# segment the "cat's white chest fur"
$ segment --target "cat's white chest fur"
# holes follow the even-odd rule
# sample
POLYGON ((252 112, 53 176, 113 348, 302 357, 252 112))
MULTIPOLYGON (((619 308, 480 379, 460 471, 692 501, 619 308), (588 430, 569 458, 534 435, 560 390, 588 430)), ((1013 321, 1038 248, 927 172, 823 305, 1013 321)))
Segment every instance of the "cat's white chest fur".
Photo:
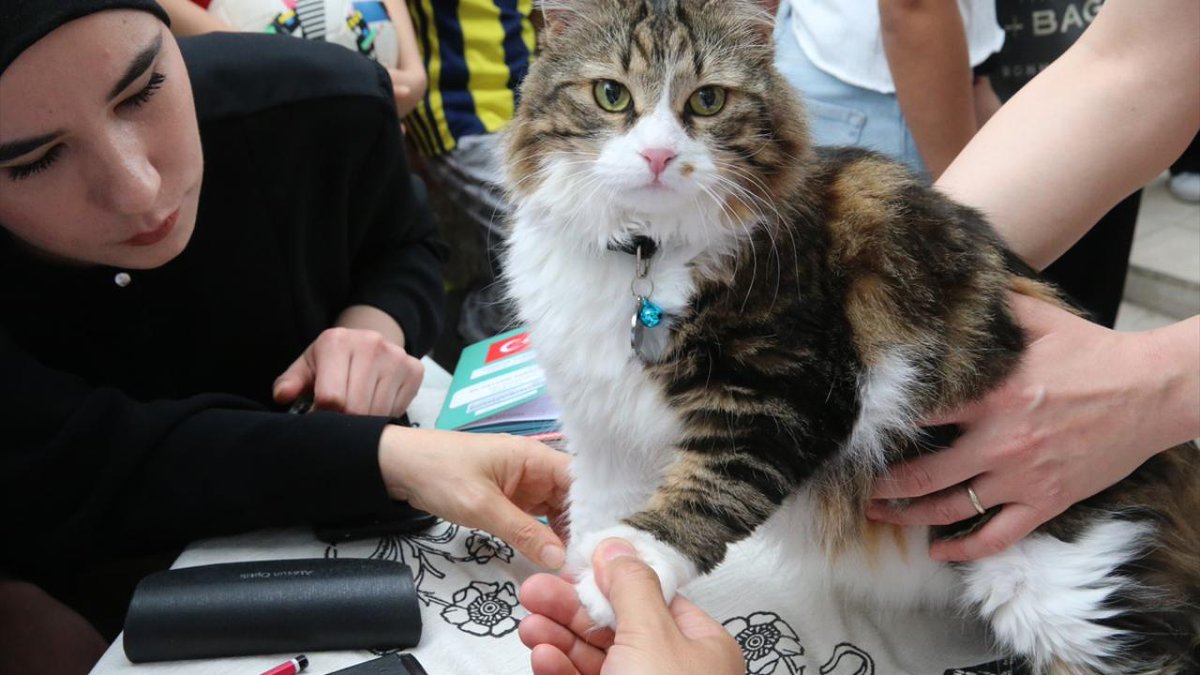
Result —
MULTIPOLYGON (((590 555, 604 537, 621 536, 635 543, 641 556, 657 570, 668 596, 697 574, 693 563, 644 532, 620 524, 622 520, 644 509, 675 456, 674 448, 683 430, 677 414, 666 402, 661 384, 653 380, 630 346, 630 321, 636 306, 631 287, 635 272, 634 256, 599 248, 581 252, 577 239, 562 235, 553 222, 540 220, 525 209, 515 222, 505 260, 509 291, 517 301, 521 318, 531 329, 540 362, 546 370, 549 390, 563 408, 563 429, 573 454, 568 569, 580 579, 579 592, 597 624, 610 623, 606 602, 591 582, 590 555)), ((803 497, 791 500, 759 534, 784 546, 794 556, 825 568, 833 579, 849 576, 847 587, 878 597, 894 593, 894 584, 878 588, 866 562, 851 556, 829 571, 824 555, 816 546, 814 511, 803 497)), ((684 309, 696 289, 689 263, 698 252, 664 248, 653 260, 644 288, 652 284, 654 301, 670 313, 684 309)), ((908 585, 902 596, 921 594, 944 601, 953 583, 949 571, 929 561, 914 538, 913 554, 923 583, 908 585)), ((910 604, 911 598, 895 600, 901 606, 910 604)), ((897 559, 901 568, 911 564, 897 559)))
MULTIPOLYGON (((520 316, 531 328, 538 357, 546 371, 550 393, 562 404, 564 431, 576 456, 575 472, 610 477, 613 483, 647 498, 670 457, 670 449, 681 433, 678 418, 663 398, 661 386, 652 380, 630 348, 630 324, 636 305, 630 289, 636 271, 633 255, 600 249, 589 253, 570 250, 570 240, 553 236, 551 229, 537 222, 518 222, 510 239, 506 265, 510 293, 517 299, 520 316)), ((638 285, 653 288, 653 300, 669 313, 684 308, 694 288, 686 262, 679 253, 662 253, 652 261, 648 277, 638 285)), ((644 504, 644 499, 613 508, 618 518, 630 515, 644 504)), ((572 512, 576 529, 587 514, 572 512)), ((579 511, 592 510, 591 502, 583 502, 579 511)))
MULTIPOLYGON (((511 236, 505 262, 510 294, 517 300, 520 317, 530 328, 539 361, 546 371, 548 389, 563 408, 562 427, 573 454, 568 567, 580 579, 579 590, 596 622, 611 625, 606 602, 595 587, 589 557, 603 538, 619 535, 636 543, 644 556, 655 557, 648 549, 662 549, 655 563, 667 595, 697 574, 692 563, 647 534, 619 523, 645 506, 674 457, 674 447, 682 432, 679 417, 666 401, 660 384, 654 381, 631 349, 630 328, 637 301, 631 290, 637 261, 629 254, 597 248, 587 252, 571 249, 579 240, 556 236, 552 224, 535 220, 526 213, 519 216, 511 236)), ((653 288, 651 298, 669 314, 685 308, 695 288, 688 262, 696 254, 676 249, 661 252, 652 259, 647 278, 639 282, 639 289, 653 288)))

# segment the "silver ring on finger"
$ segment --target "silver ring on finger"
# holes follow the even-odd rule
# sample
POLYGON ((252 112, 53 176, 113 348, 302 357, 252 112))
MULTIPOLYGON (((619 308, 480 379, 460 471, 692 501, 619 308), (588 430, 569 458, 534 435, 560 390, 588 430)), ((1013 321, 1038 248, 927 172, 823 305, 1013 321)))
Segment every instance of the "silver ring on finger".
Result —
POLYGON ((965 483, 964 487, 972 505, 976 512, 980 515, 985 515, 986 510, 982 504, 980 499, 969 483, 965 483))

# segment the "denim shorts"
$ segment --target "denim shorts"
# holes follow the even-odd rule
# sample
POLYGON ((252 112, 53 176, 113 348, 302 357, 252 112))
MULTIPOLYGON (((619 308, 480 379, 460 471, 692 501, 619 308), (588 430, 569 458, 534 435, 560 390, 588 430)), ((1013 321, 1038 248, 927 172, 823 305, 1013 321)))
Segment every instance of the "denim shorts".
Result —
POLYGON ((788 81, 802 95, 807 113, 810 133, 817 145, 849 145, 871 149, 904 163, 922 175, 929 176, 906 124, 896 96, 859 87, 845 82, 825 72, 812 63, 798 43, 792 26, 793 14, 787 1, 781 2, 775 30, 775 65, 788 81))

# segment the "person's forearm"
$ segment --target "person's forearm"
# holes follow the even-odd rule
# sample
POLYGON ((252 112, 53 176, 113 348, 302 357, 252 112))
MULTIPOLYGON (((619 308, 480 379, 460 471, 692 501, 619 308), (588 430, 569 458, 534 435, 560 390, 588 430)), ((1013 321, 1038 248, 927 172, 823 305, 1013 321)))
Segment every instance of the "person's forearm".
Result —
POLYGON ((397 40, 397 61, 389 67, 398 116, 402 119, 409 114, 424 97, 428 86, 427 76, 410 15, 403 0, 383 0, 391 21, 397 40))
POLYGON ((414 67, 424 67, 411 18, 404 0, 382 0, 387 11, 397 38, 398 51, 397 62, 393 65, 398 69, 404 70, 414 67))
POLYGON ((334 324, 339 327, 369 330, 373 330, 383 335, 385 339, 403 348, 406 344, 404 331, 398 323, 387 313, 377 308, 366 305, 354 305, 344 309, 334 324))
POLYGON ((100 545, 113 552, 181 545, 193 539, 271 526, 295 525, 320 519, 367 515, 388 502, 375 455, 385 419, 324 413, 302 416, 269 411, 256 401, 225 394, 205 394, 174 400, 138 401, 111 387, 94 388, 73 374, 51 370, 0 338, 0 369, 13 377, 0 378, 0 401, 6 433, 4 451, 0 453, 0 507, 6 514, 25 509, 32 515, 0 522, 0 537, 23 543, 0 556, 6 566, 27 567, 49 559, 77 561, 100 545), (297 497, 296 486, 319 483, 320 494, 297 497))
POLYGON ((1000 108, 1002 104, 991 83, 990 76, 980 76, 975 79, 972 87, 976 126, 982 128, 1000 108))
POLYGON ((423 96, 427 78, 422 57, 411 18, 406 5, 402 0, 383 0, 385 6, 388 11, 397 39, 398 51, 397 60, 393 67, 409 75, 407 85, 415 88, 418 84, 421 91, 417 94, 418 98, 423 96))
MULTIPOLYGON (((423 184, 409 173, 404 146, 400 137, 400 126, 393 114, 382 116, 379 136, 371 141, 369 152, 355 159, 357 176, 370 176, 370 180, 359 180, 363 187, 347 219, 365 228, 355 253, 353 286, 346 305, 365 305, 382 310, 403 328, 405 349, 414 356, 422 356, 429 350, 440 330, 444 307, 444 292, 440 269, 443 251, 431 213, 423 184)), ((358 146, 345 152, 358 152, 358 146)))
POLYGON ((1148 373, 1159 380, 1160 412, 1158 418, 1161 422, 1165 442, 1173 445, 1200 437, 1200 314, 1184 321, 1144 334, 1145 360, 1143 365, 1148 373))
POLYGON ((234 29, 189 0, 158 0, 171 19, 171 30, 176 36, 183 37, 193 36, 213 32, 230 32, 234 29))
POLYGON ((963 22, 956 3, 939 0, 879 0, 879 6, 883 43, 901 109, 930 175, 936 179, 968 142, 976 130, 970 61, 963 22))
POLYGON ((1184 149, 1200 125, 1200 37, 1194 27, 1200 23, 1200 4, 1192 0, 1110 0, 1078 42, 1002 107, 938 180, 937 186, 958 201, 982 210, 1015 252, 1037 268, 1044 268, 1080 238, 1107 210, 1165 169, 1184 149))

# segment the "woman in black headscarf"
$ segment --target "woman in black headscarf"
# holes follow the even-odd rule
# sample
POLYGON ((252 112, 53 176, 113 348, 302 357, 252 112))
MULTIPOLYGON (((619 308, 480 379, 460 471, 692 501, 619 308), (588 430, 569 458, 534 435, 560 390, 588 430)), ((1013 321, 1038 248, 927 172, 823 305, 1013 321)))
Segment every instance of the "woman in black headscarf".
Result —
POLYGON ((406 409, 422 378, 418 357, 429 348, 440 323, 439 245, 418 185, 409 179, 387 73, 337 46, 264 36, 224 34, 175 43, 160 7, 148 0, 0 0, 0 420, 0 503, 4 511, 0 571, 70 599, 79 568, 107 557, 174 547, 201 536, 376 513, 398 500, 507 538, 535 561, 557 568, 563 558, 560 540, 523 510, 545 511, 565 488, 565 458, 529 440, 407 429, 390 422, 406 409), (284 409, 309 391, 319 412, 293 416, 284 409))

